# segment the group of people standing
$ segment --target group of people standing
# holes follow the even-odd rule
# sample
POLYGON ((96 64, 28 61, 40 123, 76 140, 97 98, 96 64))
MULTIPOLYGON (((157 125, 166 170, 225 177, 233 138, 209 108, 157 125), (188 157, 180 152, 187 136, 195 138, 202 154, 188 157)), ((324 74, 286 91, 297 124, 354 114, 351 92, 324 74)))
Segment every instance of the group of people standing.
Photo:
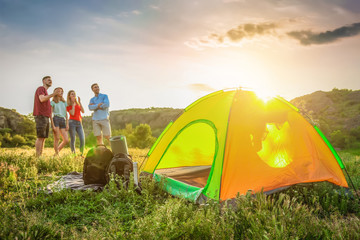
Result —
MULTIPOLYGON (((85 143, 85 136, 82 124, 82 118, 81 113, 84 113, 84 109, 80 97, 77 97, 74 90, 69 91, 65 100, 63 96, 64 92, 61 87, 55 88, 52 94, 48 94, 47 90, 52 86, 52 80, 50 76, 46 76, 42 78, 43 85, 38 87, 35 93, 33 114, 35 118, 37 137, 35 144, 36 152, 36 156, 41 156, 43 151, 46 138, 48 138, 50 125, 50 123, 54 133, 54 145, 55 155, 59 155, 59 152, 69 143, 68 130, 70 135, 70 143, 71 151, 75 154, 75 146, 76 134, 78 135, 80 142, 80 149, 81 155, 83 155, 85 143), (63 141, 60 144, 60 135, 63 141)), ((94 135, 96 136, 98 145, 103 144, 103 136, 108 140, 110 139, 111 133, 109 118, 109 100, 107 94, 100 94, 100 89, 98 83, 93 83, 91 88, 95 95, 90 101, 88 106, 89 110, 94 112, 92 118, 94 135)))

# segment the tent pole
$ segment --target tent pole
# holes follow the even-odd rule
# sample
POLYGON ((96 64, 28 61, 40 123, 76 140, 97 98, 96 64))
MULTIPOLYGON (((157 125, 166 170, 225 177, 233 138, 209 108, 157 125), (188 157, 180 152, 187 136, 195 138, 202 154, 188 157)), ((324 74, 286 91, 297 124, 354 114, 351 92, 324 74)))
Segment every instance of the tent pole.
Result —
POLYGON ((360 196, 357 192, 352 180, 348 172, 347 171, 347 170, 344 166, 344 169, 349 179, 353 189, 354 189, 355 193, 357 196, 360 201, 360 196))
POLYGON ((139 168, 139 170, 141 170, 143 163, 144 163, 147 156, 146 154, 139 168))

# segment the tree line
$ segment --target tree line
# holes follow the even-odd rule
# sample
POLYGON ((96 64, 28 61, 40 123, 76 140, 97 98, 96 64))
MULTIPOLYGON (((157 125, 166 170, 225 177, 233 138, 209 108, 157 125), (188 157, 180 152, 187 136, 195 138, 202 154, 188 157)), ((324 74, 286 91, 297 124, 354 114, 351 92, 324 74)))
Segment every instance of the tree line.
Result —
MULTIPOLYGON (((22 116, 22 118, 17 125, 16 129, 6 128, 0 129, 0 147, 5 147, 9 148, 14 147, 34 147, 35 142, 36 138, 36 129, 34 120, 33 116, 30 114, 26 116, 22 116)), ((144 149, 152 146, 156 139, 153 135, 151 127, 147 124, 140 124, 134 127, 132 123, 126 124, 125 128, 121 129, 112 129, 112 135, 115 136, 122 135, 126 137, 127 141, 128 147, 144 149)), ((85 140, 87 147, 92 147, 96 145, 96 138, 91 131, 90 133, 86 135, 85 140)), ((51 132, 45 144, 46 147, 53 147, 54 138, 51 132)), ((50 132, 52 131, 50 128, 50 132)))
MULTIPOLYGON (((291 102, 301 110, 300 113, 312 123, 318 126, 328 139, 333 146, 338 149, 360 149, 360 91, 354 91, 346 89, 334 89, 329 92, 318 91, 314 93, 293 99, 291 102)), ((182 113, 183 109, 159 108, 150 108, 148 109, 131 109, 114 111, 110 114, 112 125, 112 136, 122 135, 126 137, 127 141, 129 147, 138 148, 150 148, 156 139, 161 133, 170 120, 174 120, 182 113)), ((21 115, 14 110, 0 108, 0 113, 4 116, 9 118, 11 122, 17 123, 15 128, 12 124, 7 124, 5 127, 0 125, 0 147, 19 147, 26 146, 33 147, 36 139, 35 123, 32 114, 25 116, 21 115)), ((96 138, 91 131, 86 131, 92 128, 90 117, 84 117, 84 121, 86 140, 86 146, 91 147, 96 145, 96 138)), ((53 147, 53 136, 51 133, 46 143, 47 147, 53 147)))

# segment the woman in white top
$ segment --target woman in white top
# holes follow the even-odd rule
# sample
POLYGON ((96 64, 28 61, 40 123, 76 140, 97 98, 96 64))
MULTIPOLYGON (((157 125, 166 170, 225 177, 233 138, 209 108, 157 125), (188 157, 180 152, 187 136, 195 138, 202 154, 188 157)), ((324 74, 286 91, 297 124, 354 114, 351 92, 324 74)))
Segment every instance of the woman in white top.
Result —
POLYGON ((51 100, 52 111, 53 117, 51 118, 51 122, 54 134, 54 145, 55 155, 58 155, 60 151, 69 141, 68 133, 67 132, 69 129, 69 125, 67 113, 66 109, 67 105, 66 101, 63 97, 63 89, 59 87, 54 89, 60 89, 60 93, 59 94, 54 96, 52 102, 51 100), (60 136, 60 134, 63 140, 59 145, 60 136))

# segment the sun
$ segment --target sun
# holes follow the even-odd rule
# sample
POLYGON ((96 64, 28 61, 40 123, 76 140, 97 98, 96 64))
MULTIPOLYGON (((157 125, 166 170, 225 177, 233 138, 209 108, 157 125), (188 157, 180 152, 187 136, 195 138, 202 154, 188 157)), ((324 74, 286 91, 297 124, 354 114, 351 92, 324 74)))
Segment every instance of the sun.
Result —
POLYGON ((260 98, 264 103, 268 103, 267 102, 277 96, 276 95, 273 91, 269 90, 271 89, 258 88, 253 90, 259 99, 260 98))
POLYGON ((246 88, 250 90, 260 88, 268 89, 273 86, 273 80, 272 73, 268 67, 263 61, 259 61, 258 57, 246 52, 229 52, 224 50, 224 52, 218 52, 211 55, 205 53, 199 58, 197 62, 192 64, 186 68, 187 70, 183 72, 182 77, 185 82, 190 85, 199 84, 210 87, 216 90, 234 88, 246 88))

